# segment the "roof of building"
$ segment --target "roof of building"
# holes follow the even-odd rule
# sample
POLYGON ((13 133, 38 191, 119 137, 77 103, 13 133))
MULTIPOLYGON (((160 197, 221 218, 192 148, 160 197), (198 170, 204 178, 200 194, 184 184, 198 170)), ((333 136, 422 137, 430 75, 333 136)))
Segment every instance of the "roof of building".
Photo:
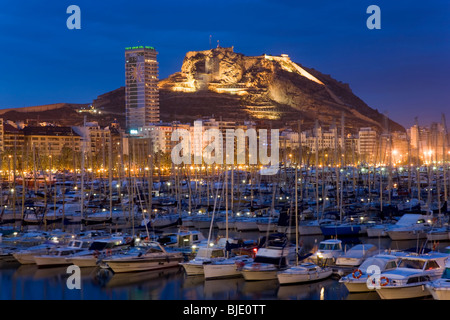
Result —
POLYGON ((79 136, 71 127, 47 126, 28 126, 23 129, 24 135, 28 136, 33 135, 57 136, 79 136))

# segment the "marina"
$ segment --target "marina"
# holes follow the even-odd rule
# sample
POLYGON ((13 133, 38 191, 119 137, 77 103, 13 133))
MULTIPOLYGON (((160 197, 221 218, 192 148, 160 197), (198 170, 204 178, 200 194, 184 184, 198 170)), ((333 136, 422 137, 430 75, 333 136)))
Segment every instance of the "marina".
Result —
POLYGON ((449 255, 448 222, 446 174, 431 171, 433 190, 426 185, 414 190, 415 181, 410 173, 399 175, 405 169, 392 167, 392 173, 384 173, 383 168, 347 167, 302 167, 291 165, 278 168, 276 175, 262 175, 259 167, 180 167, 163 176, 136 169, 133 176, 104 177, 87 172, 71 176, 68 172, 52 173, 51 183, 21 188, 14 186, 14 198, 9 197, 11 189, 4 190, 0 231, 2 252, 0 274, 3 299, 202 299, 267 299, 274 300, 311 299, 315 300, 432 298, 439 296, 435 288, 444 272, 449 255), (390 288, 400 283, 401 265, 411 266, 405 259, 419 261, 423 268, 432 255, 439 255, 438 266, 431 275, 417 275, 419 292, 404 294, 390 294, 390 288), (69 290, 67 284, 70 274, 67 267, 73 265, 80 268, 81 290, 69 290), (376 278, 378 289, 367 288, 370 265, 364 262, 373 260, 381 272, 376 278), (398 194, 410 184, 411 192, 398 194))

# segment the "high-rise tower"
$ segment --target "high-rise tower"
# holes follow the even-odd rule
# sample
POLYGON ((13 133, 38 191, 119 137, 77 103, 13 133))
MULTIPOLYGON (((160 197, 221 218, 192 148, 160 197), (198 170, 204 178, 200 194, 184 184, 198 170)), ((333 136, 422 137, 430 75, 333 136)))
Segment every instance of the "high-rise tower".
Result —
POLYGON ((150 124, 159 122, 159 101, 158 78, 158 74, 157 51, 152 47, 146 46, 125 47, 125 68, 126 90, 125 98, 126 100, 126 123, 127 131, 133 130, 150 124))

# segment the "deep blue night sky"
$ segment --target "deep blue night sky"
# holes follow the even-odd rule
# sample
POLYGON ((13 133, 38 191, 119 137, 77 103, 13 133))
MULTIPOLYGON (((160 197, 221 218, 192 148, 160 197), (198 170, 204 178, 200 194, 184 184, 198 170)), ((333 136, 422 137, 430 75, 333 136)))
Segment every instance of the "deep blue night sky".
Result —
POLYGON ((393 0, 289 1, 245 0, 210 1, 129 1, 115 0, 105 1, 79 0, 65 1, 3 0, 0 9, 0 108, 10 108, 63 102, 88 103, 101 94, 124 85, 124 47, 139 45, 153 45, 159 53, 160 78, 164 78, 180 69, 186 51, 209 49, 212 34, 212 45, 234 46, 235 51, 248 55, 288 53, 293 61, 318 70, 350 85, 354 92, 370 106, 379 110, 404 126, 412 126, 417 115, 421 124, 440 121, 442 112, 449 118, 450 36, 450 0, 413 1, 393 0), (370 30, 366 27, 367 7, 373 4, 381 7, 381 30, 370 30), (81 30, 70 30, 66 27, 67 7, 74 4, 81 8, 81 30))

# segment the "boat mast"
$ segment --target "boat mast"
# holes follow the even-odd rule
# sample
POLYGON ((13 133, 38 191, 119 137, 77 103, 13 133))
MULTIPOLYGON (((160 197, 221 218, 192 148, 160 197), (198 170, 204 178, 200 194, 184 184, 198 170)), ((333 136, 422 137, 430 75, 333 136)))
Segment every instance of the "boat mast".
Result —
MULTIPOLYGON (((446 149, 448 142, 448 136, 446 122, 445 114, 442 114, 442 151, 443 159, 442 157, 443 169, 443 176, 444 196, 444 202, 448 201, 448 195, 447 176, 447 166, 448 168, 447 161, 447 156, 446 149)), ((447 204, 448 207, 448 202, 447 204)))
POLYGON ((298 185, 298 166, 295 166, 295 223, 296 243, 296 263, 298 266, 299 260, 298 254, 299 252, 298 247, 299 243, 298 216, 298 189, 297 191, 298 185))
POLYGON ((417 116, 416 118, 415 116, 415 121, 417 129, 416 141, 417 153, 417 159, 416 178, 417 182, 418 198, 419 203, 420 203, 421 197, 421 185, 420 166, 421 168, 420 161, 420 129, 417 116))
POLYGON ((318 164, 319 160, 318 149, 318 122, 316 119, 315 124, 315 169, 316 183, 315 187, 316 192, 315 197, 316 195, 316 207, 317 221, 319 221, 319 181, 318 164))
POLYGON ((112 197, 113 199, 113 191, 112 193, 113 188, 112 184, 113 176, 112 156, 112 145, 113 147, 112 138, 112 132, 110 127, 109 130, 109 145, 108 168, 109 188, 109 200, 110 218, 112 219, 113 202, 112 197))

